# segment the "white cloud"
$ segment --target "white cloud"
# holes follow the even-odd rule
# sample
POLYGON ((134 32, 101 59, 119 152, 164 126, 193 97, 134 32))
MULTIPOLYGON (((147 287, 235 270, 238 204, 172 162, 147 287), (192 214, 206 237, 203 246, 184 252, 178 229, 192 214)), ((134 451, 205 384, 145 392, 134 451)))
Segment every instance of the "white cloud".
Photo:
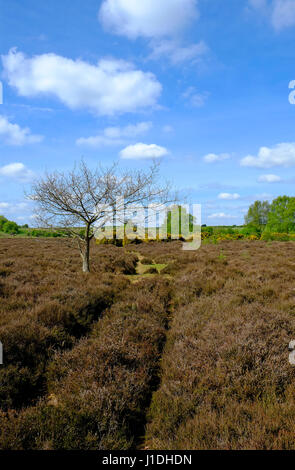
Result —
POLYGON ((190 86, 192 87, 187 88, 183 94, 182 95, 183 98, 189 102, 192 106, 196 107, 200 107, 204 106, 207 99, 209 95, 207 92, 202 93, 198 93, 195 88, 195 87, 190 86))
POLYGON ((274 2, 272 16, 272 24, 276 30, 280 30, 285 28, 295 26, 295 0, 275 0, 274 2))
POLYGON ((44 54, 29 58, 12 48, 7 55, 2 57, 4 72, 10 86, 15 87, 21 96, 30 97, 41 95, 49 95, 54 96, 71 109, 88 109, 102 115, 112 115, 116 113, 133 112, 148 107, 155 106, 162 90, 162 86, 152 73, 136 70, 131 63, 112 59, 102 59, 95 65, 78 59, 74 60, 53 54, 44 54))
POLYGON ((22 128, 17 124, 10 123, 5 116, 0 116, 0 138, 5 144, 17 146, 21 146, 26 144, 30 144, 37 143, 43 140, 43 136, 31 134, 30 128, 22 128))
POLYGON ((99 18, 106 29, 117 34, 126 36, 132 39, 139 37, 153 38, 167 36, 173 36, 181 31, 195 19, 198 18, 197 0, 104 0, 99 12, 99 18))
POLYGON ((259 182, 272 183, 280 182, 281 181, 281 177, 273 174, 268 174, 266 175, 261 175, 258 179, 259 182))
POLYGON ((108 146, 115 145, 122 145, 125 141, 125 139, 132 138, 142 135, 148 132, 152 127, 152 122, 143 122, 133 125, 128 125, 124 127, 110 127, 106 128, 98 135, 85 138, 80 138, 76 140, 77 145, 84 145, 92 147, 108 146))
POLYGON ((28 223, 29 223, 30 215, 32 212, 33 208, 32 204, 24 201, 11 201, 9 202, 0 202, 0 215, 2 215, 6 217, 11 220, 17 220, 22 222, 23 223, 27 222, 28 223))
POLYGON ((18 180, 23 182, 27 182, 31 180, 34 176, 34 173, 30 170, 22 163, 13 163, 0 167, 0 177, 10 178, 18 180))
POLYGON ((273 147, 262 147, 260 148, 257 156, 253 156, 249 155, 241 160, 241 165, 244 166, 262 168, 270 168, 276 166, 290 167, 295 165, 295 143, 280 143, 273 147))
POLYGON ((207 163, 214 163, 219 161, 223 161, 228 159, 231 158, 231 155, 227 153, 218 154, 210 153, 203 157, 203 160, 207 163))
POLYGON ((168 59, 174 65, 189 61, 194 63, 199 62, 209 49, 204 41, 187 45, 182 44, 180 37, 180 33, 200 16, 197 8, 198 0, 108 0, 104 0, 99 12, 99 18, 106 30, 133 39, 143 37, 150 40, 149 45, 152 51, 148 58, 154 60, 163 59, 168 59))
POLYGON ((218 199, 227 200, 236 200, 240 199, 240 195, 237 193, 221 193, 218 195, 218 199))
POLYGON ((164 40, 156 41, 151 42, 150 45, 152 49, 152 52, 149 57, 150 59, 157 60, 161 58, 169 58, 172 64, 176 65, 187 61, 195 63, 201 61, 205 54, 209 51, 208 47, 204 41, 200 41, 199 43, 193 44, 187 46, 183 46, 174 40, 168 40, 164 40))
POLYGON ((249 0, 249 6, 263 14, 268 18, 274 28, 278 31, 295 25, 295 0, 249 0))
POLYGON ((208 216, 208 219, 226 219, 237 218, 237 216, 232 215, 221 212, 222 213, 215 213, 213 214, 208 216))
POLYGON ((165 148, 154 144, 149 145, 141 143, 136 143, 138 144, 128 146, 120 152, 120 157, 123 159, 148 159, 159 158, 168 155, 169 151, 165 148))

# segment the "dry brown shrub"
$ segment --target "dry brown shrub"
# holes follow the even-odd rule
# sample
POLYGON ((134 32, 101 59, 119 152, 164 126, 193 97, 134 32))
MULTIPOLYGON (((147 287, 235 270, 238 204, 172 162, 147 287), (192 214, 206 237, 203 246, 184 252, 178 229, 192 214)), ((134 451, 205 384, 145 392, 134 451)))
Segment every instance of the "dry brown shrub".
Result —
POLYGON ((0 244, 0 338, 4 344, 4 365, 1 378, 0 449, 127 449, 139 444, 148 414, 145 446, 151 449, 294 449, 295 415, 295 370, 288 362, 288 342, 295 337, 295 257, 293 243, 228 241, 218 245, 204 245, 198 252, 182 252, 180 242, 129 245, 125 248, 103 245, 93 247, 92 273, 87 277, 80 273, 80 261, 70 240, 2 240, 0 244), (166 276, 154 276, 131 285, 124 274, 134 274, 137 261, 136 254, 167 266, 166 276))
POLYGON ((157 282, 151 279, 144 283, 131 286, 93 327, 90 337, 82 339, 72 350, 56 354, 46 370, 48 397, 44 398, 34 407, 24 409, 17 415, 9 413, 2 416, 0 428, 6 427, 0 438, 1 448, 38 449, 127 449, 133 446, 144 432, 143 426, 146 412, 152 392, 158 384, 159 362, 164 343, 171 297, 169 283, 164 280, 157 282))
POLYGON ((119 273, 131 269, 136 263, 136 256, 121 251, 117 257, 112 249, 112 256, 96 250, 93 273, 87 276, 80 272, 80 262, 77 258, 75 248, 71 242, 66 240, 23 240, 1 239, 0 244, 1 299, 0 306, 0 338, 3 344, 4 354, 4 363, 0 371, 0 386, 1 407, 5 410, 9 407, 16 408, 33 403, 46 392, 45 367, 56 351, 71 348, 77 339, 89 332, 93 324, 107 307, 111 306, 120 291, 126 289, 130 282, 119 273), (108 268, 106 269, 108 257, 110 258, 108 268), (111 274, 114 270, 118 274, 111 274))
POLYGON ((295 255, 292 243, 274 243, 270 245, 257 242, 250 243, 226 242, 221 245, 228 264, 218 264, 220 246, 208 245, 192 256, 185 269, 175 276, 176 307, 162 362, 162 377, 160 389, 154 394, 149 414, 149 423, 147 429, 147 446, 153 449, 294 449, 295 383, 295 371, 288 361, 288 343, 295 336, 294 285, 294 267, 295 255))

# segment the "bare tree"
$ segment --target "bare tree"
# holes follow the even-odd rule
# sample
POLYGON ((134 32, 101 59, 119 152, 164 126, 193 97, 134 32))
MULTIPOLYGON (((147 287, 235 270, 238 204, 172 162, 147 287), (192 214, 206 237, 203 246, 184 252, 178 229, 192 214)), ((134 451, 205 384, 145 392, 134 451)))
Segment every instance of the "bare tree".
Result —
POLYGON ((46 173, 43 178, 35 181, 32 186, 31 193, 27 196, 37 204, 36 209, 37 217, 43 226, 63 229, 70 236, 77 240, 83 263, 83 272, 90 272, 90 251, 91 241, 94 236, 94 230, 104 227, 107 221, 112 221, 115 211, 117 220, 124 220, 127 208, 133 205, 164 204, 172 200, 170 196, 170 184, 159 184, 159 164, 154 162, 147 172, 137 171, 123 171, 118 174, 116 164, 107 169, 100 167, 93 170, 87 167, 83 160, 73 170, 67 173, 60 172, 46 173), (118 206, 118 200, 123 201, 118 206))

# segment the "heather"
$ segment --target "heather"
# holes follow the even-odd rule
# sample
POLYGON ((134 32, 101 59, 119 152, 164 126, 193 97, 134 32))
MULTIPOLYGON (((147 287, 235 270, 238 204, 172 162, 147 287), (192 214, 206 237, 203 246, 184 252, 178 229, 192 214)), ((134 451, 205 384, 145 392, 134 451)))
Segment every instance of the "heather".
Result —
POLYGON ((0 370, 1 387, 0 449, 143 449, 294 449, 295 371, 288 361, 288 343, 295 335, 294 285, 295 263, 293 243, 286 241, 243 239, 204 243, 198 251, 182 251, 182 242, 129 244, 124 247, 92 243, 91 273, 82 273, 74 241, 67 239, 15 239, 0 239, 0 285, 1 305, 0 336, 4 350, 4 363, 0 370))
POLYGON ((151 449, 294 449, 294 429, 295 401, 294 386, 295 372, 288 362, 288 344, 295 332, 294 289, 295 262, 292 244, 252 242, 224 242, 220 251, 220 245, 207 245, 194 255, 175 280, 175 308, 162 361, 161 385, 152 398, 147 429, 147 443, 151 449))

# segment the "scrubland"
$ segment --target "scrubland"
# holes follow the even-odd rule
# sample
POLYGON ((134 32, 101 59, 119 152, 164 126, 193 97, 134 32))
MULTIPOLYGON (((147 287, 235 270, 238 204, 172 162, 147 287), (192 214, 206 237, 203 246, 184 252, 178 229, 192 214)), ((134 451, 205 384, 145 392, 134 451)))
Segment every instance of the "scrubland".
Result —
POLYGON ((0 239, 0 337, 4 351, 4 363, 0 368, 0 449, 129 449, 134 448, 163 449, 295 449, 295 369, 288 363, 288 342, 295 337, 295 255, 293 242, 233 241, 205 245, 195 252, 182 252, 181 242, 132 244, 122 248, 109 245, 92 246, 92 272, 87 275, 80 273, 80 259, 72 242, 65 239, 0 239))

